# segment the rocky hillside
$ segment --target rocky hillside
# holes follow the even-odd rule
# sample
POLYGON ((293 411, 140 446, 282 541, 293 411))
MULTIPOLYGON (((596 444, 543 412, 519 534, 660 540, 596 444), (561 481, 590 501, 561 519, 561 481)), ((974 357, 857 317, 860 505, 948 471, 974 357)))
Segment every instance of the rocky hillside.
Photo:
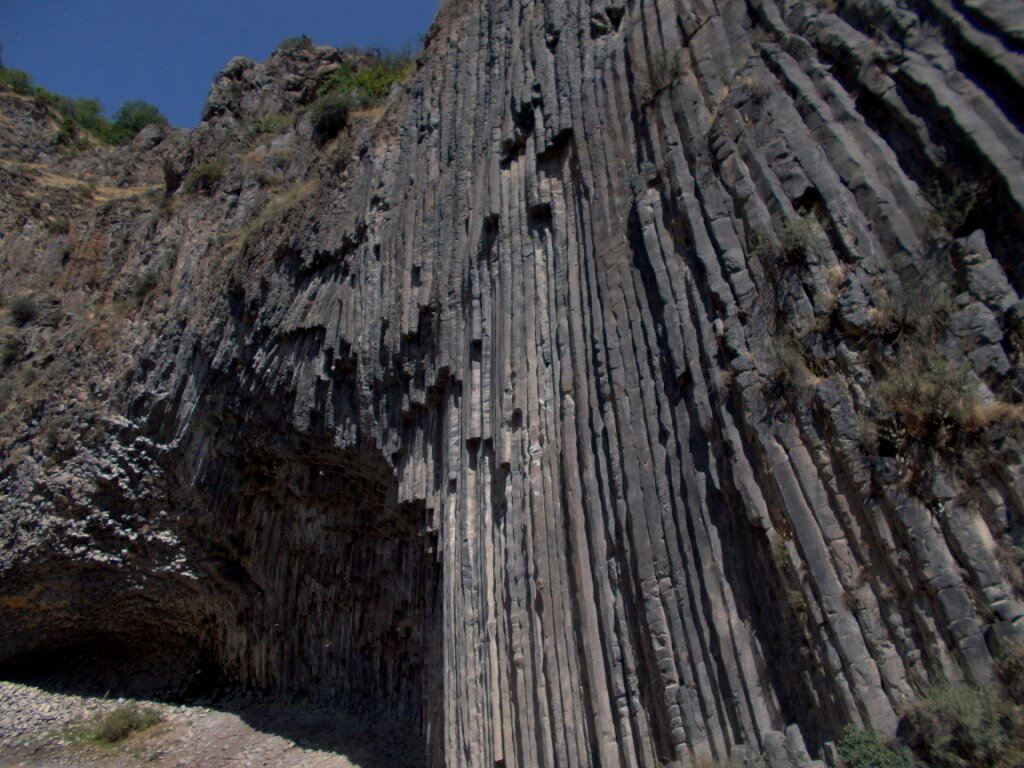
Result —
POLYGON ((8 324, 3 349, 0 503, 0 657, 7 673, 173 698, 235 694, 332 703, 400 719, 422 735, 423 764, 468 767, 638 766, 726 759, 771 766, 838 764, 837 741, 849 725, 888 741, 916 700, 944 680, 995 689, 1024 631, 1024 478, 1021 463, 1024 381, 1024 11, 1018 1, 862 0, 584 3, 451 0, 440 12, 415 67, 378 110, 352 108, 326 123, 318 92, 331 75, 372 65, 358 55, 290 40, 263 63, 234 58, 215 80, 199 126, 188 133, 150 126, 125 147, 66 148, 50 113, 17 94, 0 93, 0 265, 8 324))

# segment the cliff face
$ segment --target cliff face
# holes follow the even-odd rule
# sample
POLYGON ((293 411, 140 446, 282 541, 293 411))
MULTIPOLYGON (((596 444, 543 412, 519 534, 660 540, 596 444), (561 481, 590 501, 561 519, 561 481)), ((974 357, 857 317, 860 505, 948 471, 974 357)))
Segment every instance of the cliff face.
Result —
POLYGON ((283 48, 265 63, 234 59, 216 80, 199 127, 187 134, 148 129, 128 147, 59 156, 43 119, 13 95, 4 101, 3 265, 7 298, 30 292, 39 311, 18 330, 6 371, 0 619, 0 656, 13 669, 53 670, 63 659, 123 686, 181 694, 231 689, 334 700, 403 717, 421 733, 432 766, 653 766, 658 761, 763 753, 770 766, 833 757, 828 745, 849 722, 891 735, 901 707, 936 679, 992 680, 994 658, 1024 631, 1020 599, 1024 497, 1020 445, 1024 305, 1019 300, 1024 219, 1024 21, 1019 3, 770 2, 464 3, 443 7, 415 73, 381 114, 357 115, 337 140, 315 142, 307 110, 319 79, 345 56, 331 49, 283 48), (225 161, 204 186, 182 181, 211 160, 225 161), (289 128, 257 126, 269 113, 297 113, 289 128))

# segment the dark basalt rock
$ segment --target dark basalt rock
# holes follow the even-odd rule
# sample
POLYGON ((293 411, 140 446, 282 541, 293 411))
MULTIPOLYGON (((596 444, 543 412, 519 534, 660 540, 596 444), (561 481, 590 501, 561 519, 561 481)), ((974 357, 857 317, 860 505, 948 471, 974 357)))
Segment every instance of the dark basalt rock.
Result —
POLYGON ((330 701, 401 717, 423 734, 425 761, 434 766, 630 766, 762 754, 769 765, 835 763, 834 742, 848 722, 894 736, 901 707, 934 680, 992 681, 994 658, 1024 630, 1019 578, 1024 499, 1020 446, 1024 68, 1020 3, 743 2, 601 6, 501 1, 445 5, 411 79, 391 94, 383 117, 357 115, 337 140, 313 144, 308 112, 318 81, 347 55, 325 48, 280 49, 265 63, 235 58, 217 79, 198 128, 67 157, 17 97, 1 93, 0 259, 6 293, 56 296, 62 314, 15 331, 20 355, 6 371, 0 491, 0 663, 53 677, 69 654, 104 684, 184 696, 244 692, 330 701), (208 196, 187 193, 189 172, 216 159, 225 163, 208 196), (275 112, 295 119, 260 133, 256 123, 275 112), (45 228, 55 211, 71 219, 65 235, 45 228), (94 184, 80 194, 62 178, 94 184))

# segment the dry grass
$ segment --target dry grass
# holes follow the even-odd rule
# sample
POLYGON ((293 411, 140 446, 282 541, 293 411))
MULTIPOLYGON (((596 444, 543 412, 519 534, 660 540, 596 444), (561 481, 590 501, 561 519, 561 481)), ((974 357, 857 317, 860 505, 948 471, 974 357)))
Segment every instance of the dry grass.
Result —
POLYGON ((679 51, 670 54, 663 51, 648 51, 645 69, 638 76, 638 95, 642 104, 647 105, 653 103, 657 95, 678 83, 685 70, 684 62, 679 51))
POLYGON ((788 388, 797 391, 812 387, 821 382, 822 377, 813 371, 807 362, 804 353, 803 333, 793 328, 788 328, 772 338, 772 352, 774 360, 774 369, 772 373, 774 379, 788 388))
POLYGON ((965 363, 955 364, 946 360, 934 348, 923 345, 908 345, 902 349, 895 362, 880 376, 875 385, 875 394, 886 412, 897 414, 910 435, 921 440, 947 422, 963 426, 967 423, 968 415, 977 403, 976 388, 970 377, 970 369, 965 363))
POLYGON ((147 196, 161 193, 163 189, 163 185, 158 184, 154 185, 145 185, 133 187, 121 188, 104 186, 100 185, 95 188, 96 190, 94 197, 95 201, 100 203, 113 201, 130 200, 137 200, 147 196))
POLYGON ((839 263, 829 267, 826 271, 826 278, 829 288, 833 294, 838 295, 840 287, 852 270, 852 265, 844 263, 839 263))
POLYGON ((373 123, 375 123, 383 117, 386 111, 383 105, 378 107, 356 110, 350 112, 350 118, 356 120, 364 120, 373 123))
POLYGON ((253 220, 247 227, 247 234, 263 226, 267 223, 280 218, 312 194, 316 187, 316 181, 305 181, 286 187, 278 194, 271 197, 253 220))
POLYGON ((964 426, 971 431, 980 431, 996 424, 1024 424, 1024 405, 995 400, 996 401, 976 402, 971 404, 964 416, 964 426))
POLYGON ((757 71, 750 75, 739 78, 740 83, 750 94, 757 103, 763 103, 770 96, 775 81, 769 75, 762 71, 757 71))
MULTIPOLYGON (((24 175, 32 177, 41 187, 71 191, 84 196, 92 197, 98 203, 123 200, 158 193, 164 188, 160 184, 129 187, 116 187, 97 184, 95 179, 88 177, 81 177, 58 174, 48 170, 37 164, 23 163, 17 165, 17 170, 24 175)), ((47 189, 37 189, 37 196, 46 196, 47 189)))
POLYGON ((252 235, 270 223, 281 219, 313 193, 318 185, 315 181, 304 181, 285 187, 269 198, 258 213, 243 227, 226 240, 225 259, 230 254, 244 253, 252 235))

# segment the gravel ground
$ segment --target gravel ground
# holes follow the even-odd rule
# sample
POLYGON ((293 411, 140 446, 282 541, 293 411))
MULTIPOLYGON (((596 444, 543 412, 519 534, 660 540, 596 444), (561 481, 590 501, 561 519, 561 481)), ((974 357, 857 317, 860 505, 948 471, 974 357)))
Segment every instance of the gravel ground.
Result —
POLYGON ((177 706, 153 702, 76 696, 56 693, 21 684, 0 682, 0 768, 75 768, 79 766, 119 768, 155 767, 164 768, 414 768, 418 765, 416 740, 394 725, 356 720, 338 711, 267 703, 233 707, 231 712, 195 706, 177 706), (82 728, 125 703, 155 709, 163 721, 114 745, 98 745, 81 737, 82 728))

